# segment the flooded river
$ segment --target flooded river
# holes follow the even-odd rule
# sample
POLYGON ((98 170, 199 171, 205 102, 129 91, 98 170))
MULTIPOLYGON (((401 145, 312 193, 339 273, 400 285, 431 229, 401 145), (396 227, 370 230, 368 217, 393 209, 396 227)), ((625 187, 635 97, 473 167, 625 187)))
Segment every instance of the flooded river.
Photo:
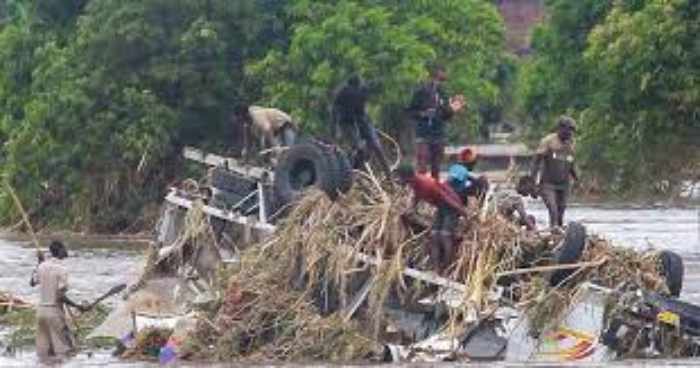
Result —
MULTIPOLYGON (((567 214, 567 219, 580 221, 587 225, 588 231, 601 234, 623 245, 643 249, 650 247, 673 250, 684 256, 686 272, 682 299, 700 304, 700 230, 698 209, 652 209, 608 208, 573 206, 567 214)), ((142 247, 125 246, 120 248, 86 247, 71 250, 71 256, 67 261, 70 277, 72 295, 79 300, 91 300, 118 283, 133 281, 138 274, 144 260, 142 247)), ((0 290, 5 290, 32 301, 36 300, 36 290, 29 287, 28 280, 36 264, 35 253, 30 243, 0 241, 0 290)), ((83 353, 65 366, 72 367, 79 366, 144 367, 152 365, 140 363, 126 363, 113 359, 106 352, 90 357, 83 353)), ((36 360, 31 350, 12 356, 0 356, 0 367, 27 367, 36 365, 36 360)), ((619 362, 607 365, 626 367, 649 366, 700 366, 700 359, 697 364, 693 361, 669 361, 619 362)), ((540 205, 532 205, 531 209, 541 227, 546 224, 546 213, 540 205)), ((499 363, 499 367, 518 367, 524 365, 499 363)), ((449 363, 440 366, 450 367, 449 363)))

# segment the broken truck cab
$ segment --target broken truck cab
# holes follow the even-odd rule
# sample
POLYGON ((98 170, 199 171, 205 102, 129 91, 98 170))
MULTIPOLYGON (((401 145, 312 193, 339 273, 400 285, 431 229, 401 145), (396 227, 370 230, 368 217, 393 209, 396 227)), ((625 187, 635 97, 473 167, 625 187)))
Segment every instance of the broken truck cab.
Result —
POLYGON ((635 288, 623 291, 604 288, 591 283, 580 285, 575 300, 559 321, 555 321, 541 331, 534 333, 529 316, 510 307, 500 307, 490 318, 471 321, 467 330, 457 335, 442 331, 434 334, 423 340, 408 346, 390 345, 385 346, 385 359, 396 362, 479 361, 535 362, 542 363, 600 363, 627 358, 652 358, 667 356, 675 349, 677 356, 694 357, 700 354, 700 307, 635 288))

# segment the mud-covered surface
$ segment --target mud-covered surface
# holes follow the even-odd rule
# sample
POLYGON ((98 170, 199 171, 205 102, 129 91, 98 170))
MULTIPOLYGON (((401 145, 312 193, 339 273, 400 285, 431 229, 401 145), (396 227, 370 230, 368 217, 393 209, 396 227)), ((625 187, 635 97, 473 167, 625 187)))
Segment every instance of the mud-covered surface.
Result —
MULTIPOLYGON (((656 248, 673 250, 684 256, 686 272, 682 299, 695 303, 700 303, 700 286, 697 281, 700 277, 700 231, 698 210, 692 209, 644 209, 573 206, 567 213, 567 221, 575 220, 583 222, 591 233, 601 234, 622 244, 642 249, 652 246, 656 248)), ((100 247, 83 246, 71 248, 71 257, 66 261, 70 273, 71 293, 77 300, 91 300, 115 284, 134 281, 144 261, 142 248, 130 246, 100 247)), ((28 285, 30 275, 36 264, 35 252, 30 243, 0 240, 0 290, 11 292, 30 301, 36 301, 36 290, 28 285)), ((65 366, 150 367, 154 364, 124 362, 110 356, 108 351, 94 353, 91 357, 83 352, 65 366)), ((0 354, 0 367, 20 367, 37 365, 33 350, 29 348, 11 355, 0 354)), ((700 362, 690 361, 628 361, 590 366, 650 367, 665 366, 673 367, 698 366, 700 362)), ((541 205, 535 202, 527 204, 537 219, 540 226, 546 226, 546 213, 541 205)), ((494 366, 514 367, 525 366, 510 363, 498 363, 494 366)), ((0 326, 0 340, 4 332, 0 326)), ((447 363, 439 366, 446 367, 452 366, 447 363)), ((185 366, 202 366, 199 364, 190 364, 185 366)), ((554 366, 550 364, 529 366, 554 366)), ((232 365, 211 365, 216 367, 232 365)))

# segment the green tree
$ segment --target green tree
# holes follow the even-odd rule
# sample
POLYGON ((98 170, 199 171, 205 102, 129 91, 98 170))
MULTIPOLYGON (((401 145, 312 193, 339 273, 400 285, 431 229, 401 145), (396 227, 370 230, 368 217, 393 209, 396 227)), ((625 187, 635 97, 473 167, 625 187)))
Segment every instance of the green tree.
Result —
MULTIPOLYGON (((231 138, 228 118, 233 107, 242 98, 243 71, 246 60, 261 55, 276 39, 260 39, 256 36, 263 30, 269 31, 269 14, 263 17, 262 1, 199 0, 102 0, 85 2, 46 1, 34 8, 28 25, 4 28, 0 35, 1 61, 5 61, 0 79, 0 102, 4 105, 2 130, 4 141, 2 174, 11 181, 37 218, 100 231, 119 231, 129 228, 140 214, 145 203, 158 202, 165 186, 178 172, 179 149, 185 144, 222 145, 231 138)), ((2 197, 0 208, 5 218, 15 215, 11 201, 2 197)))
POLYGON ((448 90, 463 92, 471 103, 469 113, 453 126, 452 136, 464 136, 467 121, 477 122, 480 103, 497 103, 501 93, 496 82, 497 68, 503 57, 503 23, 494 6, 487 1, 467 0, 435 2, 419 1, 317 1, 299 0, 293 2, 288 12, 293 20, 293 31, 289 47, 272 50, 259 62, 250 68, 250 75, 258 79, 264 87, 262 103, 285 108, 302 120, 306 129, 316 132, 321 131, 329 120, 327 107, 330 103, 331 91, 352 73, 359 73, 363 78, 381 83, 381 90, 372 101, 371 113, 387 127, 406 127, 400 114, 417 83, 427 77, 426 64, 437 61, 446 64, 451 75, 448 90))
POLYGON ((594 91, 591 95, 591 105, 583 113, 583 142, 586 147, 602 147, 602 152, 594 152, 589 148, 586 153, 608 171, 608 175, 616 174, 622 187, 628 187, 640 178, 651 178, 645 182, 654 183, 663 179, 676 180, 686 167, 694 165, 700 134, 700 46, 696 38, 700 28, 700 5, 696 1, 680 0, 648 0, 616 4, 605 21, 591 32, 585 58, 591 68, 594 91))
POLYGON ((540 135, 544 129, 551 127, 555 116, 565 112, 579 111, 589 105, 590 73, 582 56, 587 46, 587 38, 591 29, 605 19, 612 2, 608 0, 582 0, 578 1, 560 0, 546 0, 547 22, 535 29, 532 42, 533 56, 522 65, 518 86, 518 93, 522 109, 533 133, 540 135))

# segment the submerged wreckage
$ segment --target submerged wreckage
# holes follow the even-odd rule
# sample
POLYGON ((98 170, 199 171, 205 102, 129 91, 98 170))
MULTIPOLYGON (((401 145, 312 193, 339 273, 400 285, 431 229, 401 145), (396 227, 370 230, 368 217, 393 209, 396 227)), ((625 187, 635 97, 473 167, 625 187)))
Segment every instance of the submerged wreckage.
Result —
POLYGON ((598 362, 629 357, 673 357, 697 355, 700 332, 700 308, 677 300, 684 280, 681 257, 669 251, 638 253, 587 234, 582 225, 570 222, 565 232, 527 231, 501 217, 487 205, 462 224, 459 255, 448 275, 439 276, 428 270, 422 243, 426 227, 423 213, 404 215, 408 195, 365 172, 352 171, 342 150, 315 141, 292 146, 281 154, 274 171, 190 149, 184 155, 209 166, 206 185, 189 179, 169 192, 141 280, 130 287, 128 297, 92 335, 120 337, 126 351, 123 356, 160 355, 160 360, 182 359, 280 361, 330 360, 335 361, 451 361, 491 360, 559 362, 564 361, 598 362))

